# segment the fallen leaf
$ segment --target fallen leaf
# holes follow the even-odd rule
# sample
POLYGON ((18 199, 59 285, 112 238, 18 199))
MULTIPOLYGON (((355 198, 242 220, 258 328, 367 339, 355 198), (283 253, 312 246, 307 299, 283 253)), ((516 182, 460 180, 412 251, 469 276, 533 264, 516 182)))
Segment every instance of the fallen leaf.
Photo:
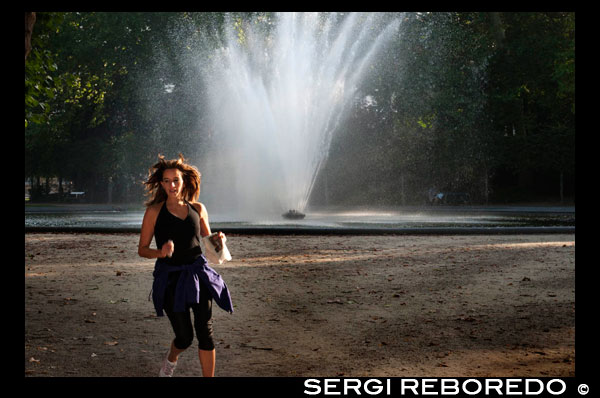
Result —
POLYGON ((108 342, 104 342, 104 344, 110 346, 114 346, 118 344, 118 341, 106 341, 108 342))

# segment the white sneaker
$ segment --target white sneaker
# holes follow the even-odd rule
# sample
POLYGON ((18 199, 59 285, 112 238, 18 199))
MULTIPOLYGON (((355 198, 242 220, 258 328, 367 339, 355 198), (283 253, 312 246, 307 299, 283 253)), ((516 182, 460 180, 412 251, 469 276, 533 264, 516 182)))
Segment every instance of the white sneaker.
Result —
POLYGON ((163 364, 159 372, 159 377, 172 377, 173 375, 174 370, 177 364, 177 362, 170 362, 168 359, 168 353, 166 358, 165 356, 165 358, 163 364))

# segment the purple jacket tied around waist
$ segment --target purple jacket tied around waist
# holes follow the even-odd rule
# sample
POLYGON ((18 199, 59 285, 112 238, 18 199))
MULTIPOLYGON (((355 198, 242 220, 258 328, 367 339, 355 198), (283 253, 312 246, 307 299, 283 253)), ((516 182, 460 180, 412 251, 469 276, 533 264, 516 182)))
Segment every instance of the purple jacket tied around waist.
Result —
POLYGON ((184 312, 187 304, 199 303, 200 291, 201 288, 207 288, 217 305, 229 313, 233 313, 233 307, 229 291, 225 282, 217 272, 209 266, 205 257, 201 254, 193 263, 177 266, 170 265, 158 258, 155 264, 155 268, 153 274, 154 279, 152 287, 152 298, 158 317, 163 316, 165 290, 167 286, 169 272, 182 271, 177 281, 175 295, 174 312, 184 312))

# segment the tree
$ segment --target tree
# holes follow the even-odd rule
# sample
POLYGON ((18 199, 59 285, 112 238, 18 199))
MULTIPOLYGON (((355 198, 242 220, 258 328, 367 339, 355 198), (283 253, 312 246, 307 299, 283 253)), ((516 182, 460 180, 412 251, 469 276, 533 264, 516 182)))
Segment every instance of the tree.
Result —
POLYGON ((25 62, 31 50, 31 37, 36 17, 36 12, 25 12, 25 62))
POLYGON ((520 188, 525 191, 530 187, 547 194, 544 186, 537 185, 534 181, 546 181, 548 173, 555 174, 556 191, 564 200, 563 183, 564 175, 572 176, 574 172, 575 103, 574 98, 574 13, 502 13, 500 22, 506 34, 502 51, 498 51, 490 62, 490 72, 492 83, 489 90, 489 111, 494 117, 495 130, 502 136, 505 167, 515 173, 520 181, 520 188))
MULTIPOLYGON (((474 199, 486 202, 491 191, 494 201, 509 190, 526 198, 537 193, 555 194, 563 197, 572 191, 574 172, 575 103, 574 98, 574 13, 501 13, 441 12, 386 14, 384 18, 402 18, 401 30, 382 56, 374 60, 369 78, 362 82, 350 118, 334 138, 325 172, 331 199, 367 203, 420 203, 429 188, 469 191, 474 199), (356 182, 366 189, 350 189, 356 182)), ((213 48, 221 45, 219 36, 225 23, 236 23, 242 41, 246 22, 261 20, 268 30, 270 14, 236 13, 227 19, 223 13, 35 13, 35 24, 26 21, 25 106, 26 175, 33 178, 58 177, 74 181, 79 189, 88 191, 94 200, 139 200, 139 182, 158 153, 175 157, 180 151, 193 160, 201 160, 207 136, 202 69, 213 48), (27 26, 31 26, 31 48, 28 53, 27 26)))
POLYGON ((46 123, 50 111, 49 104, 55 94, 55 82, 52 75, 56 70, 55 55, 48 47, 49 40, 54 31, 61 25, 63 15, 59 13, 41 13, 25 12, 25 128, 30 122, 37 123, 46 123))

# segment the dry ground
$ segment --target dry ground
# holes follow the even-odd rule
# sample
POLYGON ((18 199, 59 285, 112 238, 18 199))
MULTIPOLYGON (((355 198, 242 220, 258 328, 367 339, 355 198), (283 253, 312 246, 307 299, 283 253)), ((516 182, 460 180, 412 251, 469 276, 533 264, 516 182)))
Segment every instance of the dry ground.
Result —
MULTIPOLYGON (((254 236, 229 234, 227 243, 234 258, 232 262, 213 267, 222 275, 231 290, 235 311, 231 316, 215 306, 213 312, 217 350, 217 376, 366 376, 371 377, 450 376, 574 376, 575 292, 575 235, 409 236, 254 236)), ((137 234, 91 234, 29 233, 25 235, 25 376, 156 376, 172 337, 167 317, 156 318, 149 296, 154 262, 137 256, 137 234)), ((198 376, 201 372, 195 349, 191 348, 182 355, 175 376, 198 376)))

